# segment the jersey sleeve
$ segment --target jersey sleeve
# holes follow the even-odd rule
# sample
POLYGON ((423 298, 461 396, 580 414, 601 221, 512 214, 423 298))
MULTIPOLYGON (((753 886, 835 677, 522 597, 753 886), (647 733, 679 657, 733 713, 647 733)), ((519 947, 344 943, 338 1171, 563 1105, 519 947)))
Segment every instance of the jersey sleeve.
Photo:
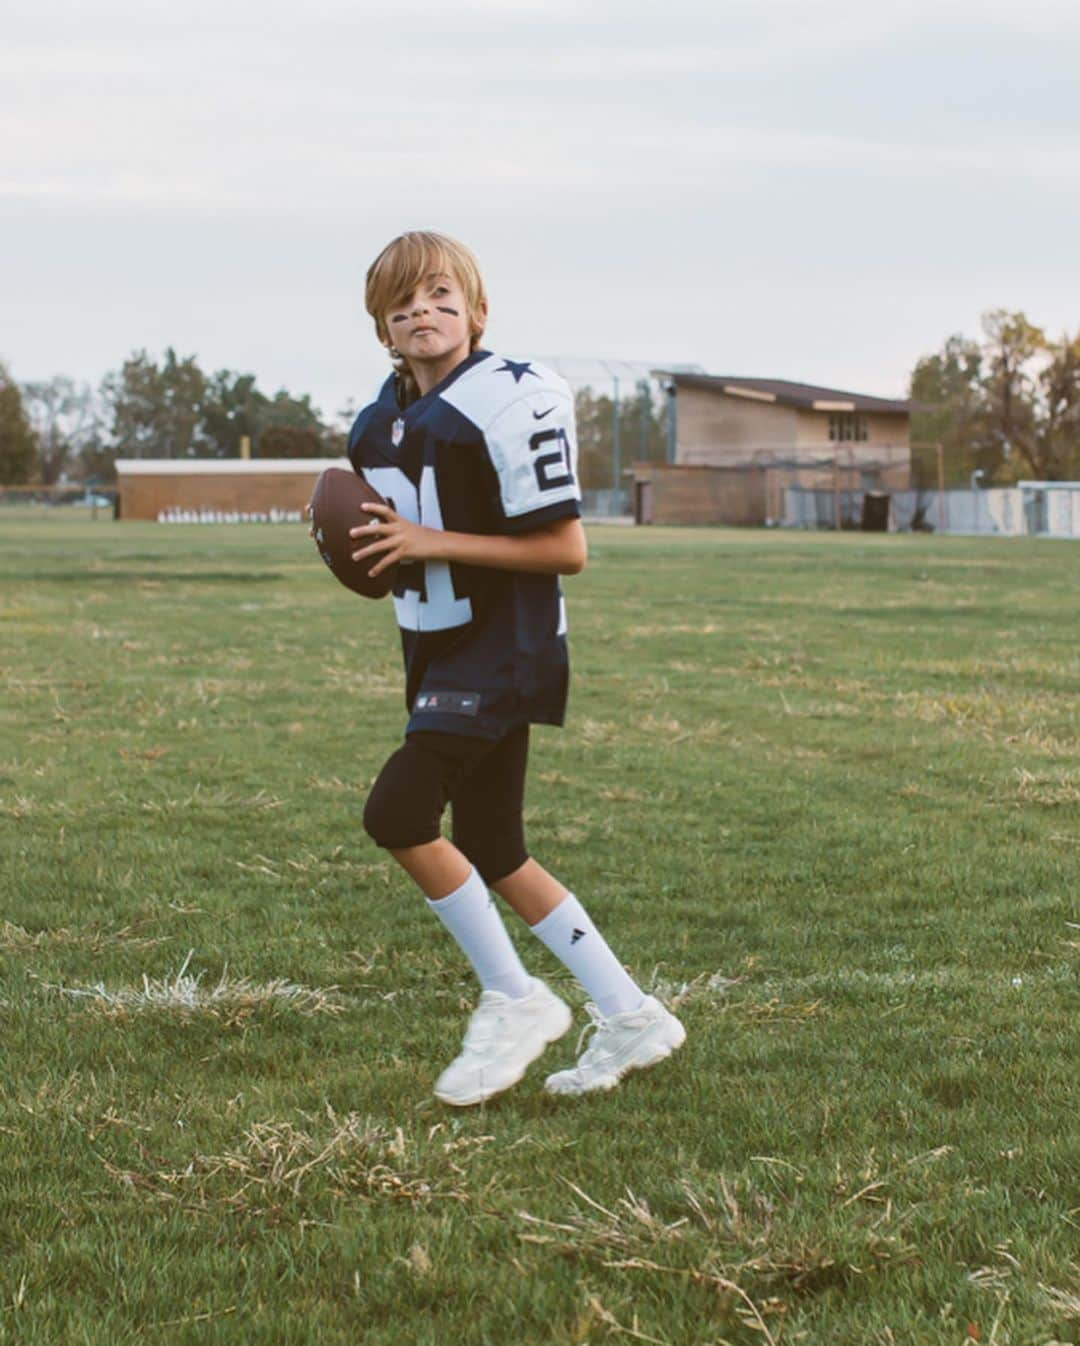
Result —
POLYGON ((369 427, 377 417, 381 408, 387 404, 387 398, 394 398, 393 375, 381 383, 370 402, 359 411, 350 429, 347 440, 346 455, 357 473, 361 475, 363 464, 362 440, 369 427))
POLYGON ((487 426, 484 435, 487 452, 498 482, 498 505, 505 533, 523 532, 559 519, 579 517, 581 496, 577 478, 577 444, 572 393, 564 381, 551 376, 513 401, 487 426))

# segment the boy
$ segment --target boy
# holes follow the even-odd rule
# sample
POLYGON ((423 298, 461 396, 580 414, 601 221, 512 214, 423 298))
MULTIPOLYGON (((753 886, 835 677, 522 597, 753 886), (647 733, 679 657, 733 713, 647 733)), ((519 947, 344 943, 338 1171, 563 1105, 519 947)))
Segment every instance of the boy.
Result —
POLYGON ((557 576, 579 572, 586 562, 586 541, 580 518, 572 395, 561 378, 533 362, 506 360, 480 348, 488 305, 477 262, 463 245, 442 235, 412 231, 390 242, 367 272, 366 307, 396 367, 375 402, 359 413, 348 440, 351 462, 389 503, 369 506, 372 522, 352 529, 358 560, 370 562, 372 574, 399 563, 394 599, 403 644, 408 712, 405 742, 387 761, 366 802, 364 827, 410 874, 472 964, 483 989, 459 1055, 435 1082, 436 1096, 457 1107, 481 1102, 518 1082, 533 1059, 571 1026, 570 1008, 522 966, 487 888, 501 896, 588 991, 596 1034, 575 1067, 547 1077, 549 1092, 575 1095, 613 1087, 626 1072, 664 1059, 686 1038, 681 1023, 627 975, 575 896, 527 854, 522 821, 529 724, 563 722, 568 682, 565 610, 557 576), (448 801, 453 811, 452 840, 441 837, 439 819, 448 801))

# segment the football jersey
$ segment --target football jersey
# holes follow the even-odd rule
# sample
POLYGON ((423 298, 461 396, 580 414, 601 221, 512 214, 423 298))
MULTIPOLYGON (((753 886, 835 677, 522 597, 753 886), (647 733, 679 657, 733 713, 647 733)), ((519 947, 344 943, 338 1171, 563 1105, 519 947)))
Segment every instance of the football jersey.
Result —
MULTIPOLYGON (((580 514, 573 396, 561 377, 533 361, 515 362, 478 349, 433 388, 404 407, 399 402, 397 376, 388 377, 376 400, 358 414, 349 436, 349 457, 353 465, 403 518, 430 528, 483 535, 516 534, 580 514)), ((569 682, 565 610, 558 575, 508 571, 441 561, 401 564, 393 593, 406 670, 407 732, 423 730, 498 738, 521 723, 563 723, 569 682)))

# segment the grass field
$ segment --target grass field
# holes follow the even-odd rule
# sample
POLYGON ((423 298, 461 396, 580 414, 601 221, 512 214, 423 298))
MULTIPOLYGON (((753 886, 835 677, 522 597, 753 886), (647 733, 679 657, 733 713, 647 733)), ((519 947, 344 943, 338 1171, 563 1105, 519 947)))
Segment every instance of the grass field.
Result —
MULTIPOLYGON (((1080 1341, 1077 1048, 1080 824, 1080 547, 1041 542, 593 528, 590 568, 567 583, 575 674, 567 728, 535 731, 527 816, 533 853, 574 888, 635 974, 677 1004, 690 1036, 679 1056, 600 1098, 549 1099, 541 1077, 573 1059, 576 1031, 554 1046, 516 1089, 481 1110, 449 1111, 431 1097, 432 1078, 455 1053, 475 990, 450 939, 360 828, 361 799, 404 723, 392 609, 351 598, 324 570, 302 528, 167 527, 5 516, 0 522, 0 836, 3 858, 0 960, 0 1343, 506 1346, 587 1343, 1029 1346, 1080 1341)), ((515 927, 526 960, 580 1006, 583 999, 538 942, 515 927)))

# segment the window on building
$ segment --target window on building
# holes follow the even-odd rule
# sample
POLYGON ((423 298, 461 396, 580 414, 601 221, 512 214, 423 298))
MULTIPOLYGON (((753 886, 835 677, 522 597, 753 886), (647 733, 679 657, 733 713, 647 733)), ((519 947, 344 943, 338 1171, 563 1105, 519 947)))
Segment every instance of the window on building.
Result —
POLYGON ((829 419, 829 439, 833 442, 866 442, 868 438, 868 429, 865 416, 857 413, 831 413, 829 419))

